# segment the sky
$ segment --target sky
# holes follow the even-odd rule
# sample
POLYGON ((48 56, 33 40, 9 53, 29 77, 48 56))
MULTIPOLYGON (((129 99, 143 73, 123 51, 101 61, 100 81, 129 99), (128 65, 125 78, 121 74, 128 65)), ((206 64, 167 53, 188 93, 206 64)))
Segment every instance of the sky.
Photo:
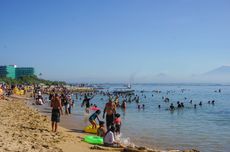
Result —
POLYGON ((191 76, 201 74, 224 65, 230 65, 230 0, 114 0, 32 0, 0 0, 0 65, 16 64, 19 66, 31 66, 35 68, 37 74, 42 73, 42 78, 53 80, 64 80, 70 82, 148 82, 153 83, 159 81, 167 82, 180 81, 188 81, 191 76))

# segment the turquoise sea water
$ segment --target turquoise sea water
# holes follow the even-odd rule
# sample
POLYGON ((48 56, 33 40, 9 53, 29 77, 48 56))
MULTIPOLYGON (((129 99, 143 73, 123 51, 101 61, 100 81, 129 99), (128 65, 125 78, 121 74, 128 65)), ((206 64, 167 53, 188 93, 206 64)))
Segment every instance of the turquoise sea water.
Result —
MULTIPOLYGON (((145 104, 145 109, 138 110, 136 102, 128 103, 127 108, 125 112, 120 109, 116 110, 121 114, 122 122, 121 131, 124 137, 129 137, 131 141, 138 145, 144 145, 150 147, 157 147, 161 149, 189 149, 194 148, 206 152, 224 152, 230 151, 230 86, 212 86, 207 85, 203 86, 187 85, 148 85, 133 85, 131 89, 135 89, 135 94, 140 95, 140 104, 145 104), (177 101, 184 102, 185 108, 173 111, 166 110, 170 105, 170 103, 176 104, 177 101), (162 96, 167 97, 171 100, 169 103, 165 103, 162 98, 162 96), (206 103, 210 100, 215 100, 215 105, 206 103), (161 93, 154 93, 153 90, 161 90, 161 93), (219 93, 213 91, 220 89, 223 91, 219 93), (198 105, 200 101, 203 103, 202 108, 198 105), (197 105, 197 109, 193 109, 193 104, 197 105), (190 100, 194 100, 192 105, 189 103, 190 100), (171 90, 171 93, 167 94, 167 90, 171 90), (185 89, 185 91, 181 93, 181 89, 185 89), (159 110, 158 105, 162 105, 159 110), (144 93, 140 92, 144 89, 144 93)), ((97 95, 92 99, 92 103, 103 109, 108 97, 97 95)), ((83 115, 83 108, 80 108, 81 100, 78 99, 75 103, 74 113, 77 115, 83 115)), ((107 85, 107 88, 111 89, 121 86, 107 85)))

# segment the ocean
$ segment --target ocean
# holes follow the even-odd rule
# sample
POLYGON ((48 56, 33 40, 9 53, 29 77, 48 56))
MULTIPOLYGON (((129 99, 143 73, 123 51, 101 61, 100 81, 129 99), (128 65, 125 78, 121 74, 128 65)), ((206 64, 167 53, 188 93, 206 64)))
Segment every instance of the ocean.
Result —
MULTIPOLYGON (((165 150, 170 149, 196 149, 205 152, 224 152, 230 151, 230 86, 216 85, 182 85, 172 84, 165 85, 143 84, 137 84, 132 86, 136 94, 140 96, 140 104, 145 104, 145 109, 138 110, 136 102, 128 103, 127 104, 126 112, 118 108, 117 112, 121 114, 122 122, 121 132, 123 138, 130 138, 130 141, 138 145, 147 146, 153 148, 157 148, 165 150), (182 109, 177 109, 173 111, 167 110, 172 102, 176 106, 177 101, 183 102, 185 107, 182 109), (170 100, 167 104, 162 97, 168 97, 170 100), (215 100, 215 104, 208 104, 209 101, 215 100), (152 90, 160 90, 162 93, 156 93, 152 90), (195 110, 192 106, 197 103, 197 108, 195 110), (202 106, 198 105, 201 100, 202 102, 202 106), (221 93, 217 92, 221 88, 221 93), (162 105, 159 110, 158 105, 162 105), (189 101, 192 100, 192 105, 189 101)), ((75 101, 75 106, 73 110, 76 117, 82 116, 86 119, 81 119, 77 123, 83 123, 87 118, 84 113, 84 109, 80 107, 82 100, 78 99, 76 102, 75 96, 72 97, 75 101)), ((97 95, 91 100, 91 103, 96 105, 103 110, 105 104, 108 100, 108 97, 97 95)), ((121 85, 116 85, 108 84, 103 86, 110 90, 124 86, 121 85)))

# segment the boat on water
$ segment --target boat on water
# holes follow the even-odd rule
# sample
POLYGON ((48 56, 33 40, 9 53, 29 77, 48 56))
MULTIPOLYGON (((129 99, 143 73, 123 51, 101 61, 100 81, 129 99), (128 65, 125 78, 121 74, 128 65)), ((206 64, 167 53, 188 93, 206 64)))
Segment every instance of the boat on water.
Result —
POLYGON ((118 95, 116 94, 123 95, 133 95, 135 91, 136 90, 131 89, 131 84, 128 84, 126 88, 118 88, 114 89, 113 94, 118 95))
POLYGON ((114 90, 113 93, 113 94, 118 95, 123 95, 121 94, 126 95, 133 95, 135 91, 135 90, 123 88, 118 88, 114 90))

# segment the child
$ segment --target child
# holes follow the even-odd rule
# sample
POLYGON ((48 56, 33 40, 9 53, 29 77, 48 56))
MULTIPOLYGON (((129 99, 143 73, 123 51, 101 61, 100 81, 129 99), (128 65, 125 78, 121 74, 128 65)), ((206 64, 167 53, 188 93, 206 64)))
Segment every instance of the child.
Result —
POLYGON ((99 123, 99 127, 97 131, 97 136, 104 137, 106 133, 105 124, 104 126, 105 122, 104 121, 100 121, 99 123))
POLYGON ((89 118, 90 123, 92 124, 92 128, 95 129, 93 128, 97 128, 97 124, 95 120, 97 118, 100 123, 99 117, 98 119, 98 115, 102 112, 99 110, 96 111, 96 112, 92 114, 89 118))
POLYGON ((103 139, 104 145, 105 146, 113 147, 117 147, 124 148, 124 146, 119 143, 120 142, 115 141, 115 134, 114 136, 115 127, 113 126, 112 125, 105 135, 103 139))
POLYGON ((117 113, 115 115, 114 126, 115 124, 115 131, 116 135, 119 135, 120 134, 121 120, 120 115, 121 114, 117 113))

